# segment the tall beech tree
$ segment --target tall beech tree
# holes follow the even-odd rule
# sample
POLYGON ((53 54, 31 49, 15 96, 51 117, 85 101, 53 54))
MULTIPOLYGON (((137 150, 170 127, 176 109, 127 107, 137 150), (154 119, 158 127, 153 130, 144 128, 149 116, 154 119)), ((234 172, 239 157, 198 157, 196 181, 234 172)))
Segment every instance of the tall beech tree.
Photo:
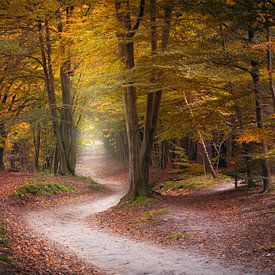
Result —
MULTIPOLYGON (((162 90, 152 91, 148 92, 146 99, 146 106, 142 141, 140 141, 139 119, 137 109, 137 92, 130 75, 127 81, 127 87, 125 88, 124 97, 125 117, 128 141, 129 161, 129 178, 130 188, 128 193, 128 197, 133 198, 137 196, 148 196, 151 192, 149 184, 149 175, 151 154, 158 121, 158 116, 162 94, 162 90)), ((145 1, 141 0, 139 6, 139 12, 135 23, 132 27, 131 16, 130 1, 116 1, 116 13, 120 28, 120 30, 117 34, 119 41, 119 56, 125 65, 125 69, 131 73, 135 66, 134 47, 134 43, 133 39, 141 23, 145 10, 145 1)), ((149 4, 151 38, 151 53, 154 57, 157 53, 158 36, 157 33, 157 2, 153 0, 149 4)), ((164 5, 164 18, 161 45, 161 49, 162 53, 168 50, 169 37, 172 12, 172 2, 166 1, 164 5)), ((159 73, 152 71, 152 82, 156 81, 159 73)))

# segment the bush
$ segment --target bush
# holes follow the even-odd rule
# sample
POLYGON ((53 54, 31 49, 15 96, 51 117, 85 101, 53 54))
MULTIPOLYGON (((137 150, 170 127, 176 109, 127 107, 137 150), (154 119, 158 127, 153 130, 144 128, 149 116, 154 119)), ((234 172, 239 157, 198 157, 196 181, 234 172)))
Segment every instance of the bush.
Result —
POLYGON ((189 163, 187 167, 183 170, 184 174, 188 176, 199 176, 204 174, 204 169, 203 165, 194 163, 189 163))

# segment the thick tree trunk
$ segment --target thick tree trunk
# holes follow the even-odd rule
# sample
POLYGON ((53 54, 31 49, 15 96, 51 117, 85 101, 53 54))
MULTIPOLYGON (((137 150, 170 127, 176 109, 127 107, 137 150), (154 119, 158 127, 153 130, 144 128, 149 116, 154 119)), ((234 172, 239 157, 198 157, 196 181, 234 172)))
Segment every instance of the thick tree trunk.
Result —
MULTIPOLYGON (((252 70, 251 75, 253 80, 255 96, 256 118, 257 123, 257 127, 260 129, 264 129, 263 111, 262 108, 262 99, 259 81, 259 73, 258 62, 251 60, 251 64, 252 70)), ((266 143, 264 140, 261 142, 262 152, 262 156, 263 154, 261 161, 262 170, 263 186, 263 191, 268 193, 271 189, 271 176, 270 165, 269 161, 267 157, 268 148, 266 143)))
MULTIPOLYGON (((143 184, 149 186, 149 178, 151 158, 154 141, 157 125, 160 106, 162 95, 162 90, 159 90, 153 93, 148 93, 147 97, 146 106, 145 118, 144 131, 143 141, 141 151, 141 162, 142 176, 143 184)), ((151 39, 151 53, 153 56, 157 54, 157 12, 156 0, 150 0, 150 17, 151 39)), ((167 2, 165 5, 165 12, 163 29, 162 38, 162 52, 167 51, 168 47, 170 32, 170 27, 172 12, 172 6, 167 2)), ((154 71, 152 75, 152 82, 156 81, 156 75, 154 71)))
POLYGON ((69 64, 64 63, 61 67, 60 74, 61 79, 62 97, 62 121, 61 125, 62 131, 62 139, 64 144, 64 148, 66 156, 67 166, 70 171, 73 175, 75 174, 76 156, 76 131, 75 127, 73 114, 72 110, 71 89, 71 83, 70 79, 68 75, 69 64))
MULTIPOLYGON (((132 198, 139 196, 147 196, 149 192, 148 186, 143 184, 141 172, 140 159, 140 143, 138 119, 137 107, 136 90, 132 83, 131 79, 129 79, 127 88, 125 89, 124 96, 125 116, 129 156, 129 183, 130 185, 127 197, 132 198)), ((117 34, 119 41, 119 54, 125 65, 125 70, 130 70, 135 67, 134 56, 134 45, 132 39, 138 26, 139 28, 140 21, 138 21, 132 30, 131 24, 130 5, 128 0, 117 0, 115 3, 117 19, 124 31, 117 34)), ((138 20, 140 20, 143 15, 144 7, 144 1, 141 0, 140 6, 141 10, 138 20)))
MULTIPOLYGON (((67 166, 70 171, 73 175, 75 174, 76 156, 76 129, 74 119, 72 98, 71 94, 72 90, 71 76, 72 72, 70 54, 68 50, 64 40, 61 34, 63 31, 63 26, 60 14, 59 15, 58 31, 60 35, 60 50, 62 62, 60 69, 60 73, 62 96, 62 109, 61 120, 62 138, 65 152, 66 156, 67 166)), ((66 6, 66 23, 69 23, 69 19, 73 10, 73 6, 66 6)))

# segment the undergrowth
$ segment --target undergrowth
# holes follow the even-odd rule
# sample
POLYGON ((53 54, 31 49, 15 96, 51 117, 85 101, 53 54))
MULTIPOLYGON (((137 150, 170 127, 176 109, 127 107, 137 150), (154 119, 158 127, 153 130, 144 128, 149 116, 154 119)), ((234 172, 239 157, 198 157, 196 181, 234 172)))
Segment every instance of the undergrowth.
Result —
POLYGON ((190 234, 185 231, 179 231, 181 232, 177 232, 169 234, 168 237, 169 239, 178 240, 184 237, 188 237, 189 235, 190 234))
POLYGON ((144 205, 152 201, 152 199, 145 196, 139 196, 135 197, 133 199, 129 200, 127 204, 130 205, 144 205))
POLYGON ((172 180, 165 182, 164 186, 161 189, 161 191, 173 190, 186 189, 193 189, 198 190, 212 186, 219 183, 219 182, 228 180, 232 180, 231 178, 223 176, 221 176, 216 179, 210 176, 198 176, 194 177, 189 177, 178 180, 172 180))
POLYGON ((20 198, 24 197, 28 195, 41 196, 50 196, 55 195, 62 192, 71 193, 76 191, 75 187, 71 185, 62 184, 58 183, 38 184, 30 183, 28 183, 14 191, 12 195, 15 197, 20 197, 20 198))
POLYGON ((160 216, 166 214, 170 212, 170 210, 166 209, 157 209, 155 210, 147 211, 143 213, 142 217, 136 222, 131 225, 134 227, 138 227, 148 222, 161 222, 162 220, 160 216))
POLYGON ((88 187, 91 192, 97 192, 102 190, 102 185, 99 184, 89 177, 77 175, 73 176, 65 175, 67 176, 62 176, 68 178, 75 180, 78 180, 86 183, 88 187))
POLYGON ((9 240, 7 231, 3 223, 1 221, 0 224, 0 261, 10 264, 11 262, 10 256, 9 240))

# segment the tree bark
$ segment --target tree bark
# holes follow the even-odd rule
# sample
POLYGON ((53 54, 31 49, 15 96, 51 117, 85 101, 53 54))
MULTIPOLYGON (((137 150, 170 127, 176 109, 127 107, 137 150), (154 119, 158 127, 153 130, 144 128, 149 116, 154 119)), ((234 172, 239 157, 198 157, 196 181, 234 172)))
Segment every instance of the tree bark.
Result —
MULTIPOLYGON (((145 120, 144 129, 144 133, 141 151, 141 160, 142 178, 144 185, 149 185, 149 179, 151 158, 155 135, 157 127, 158 118, 160 106, 162 95, 162 89, 157 91, 148 93, 146 103, 145 120)), ((151 52, 152 56, 157 55, 157 11, 156 0, 150 0, 150 17, 151 39, 151 52)), ((162 38, 162 52, 167 51, 168 47, 170 32, 170 27, 172 12, 172 6, 166 2, 164 9, 165 14, 164 18, 164 22, 162 38)), ((154 71, 152 74, 152 82, 156 81, 156 74, 154 71)))
MULTIPOLYGON (((128 143, 129 159, 129 183, 130 185, 127 197, 132 198, 139 196, 147 196, 149 192, 148 186, 143 184, 140 163, 140 146, 139 131, 137 107, 136 90, 130 78, 128 81, 128 85, 125 90, 124 95, 125 118, 128 143)), ((117 35, 119 39, 119 54, 125 65, 125 69, 129 70, 133 69, 135 65, 134 58, 134 45, 132 39, 138 26, 132 29, 131 22, 130 5, 128 0, 117 0, 115 3, 117 19, 123 30, 122 35, 119 31, 117 35)), ((144 9, 144 1, 141 0, 140 4, 141 10, 144 9)))
MULTIPOLYGON (((259 75, 260 77, 259 70, 258 65, 259 65, 257 61, 251 60, 251 64, 252 70, 251 75, 253 80, 255 96, 255 101, 256 115, 257 127, 260 129, 265 129, 263 117, 262 103, 262 99, 259 80, 259 75)), ((263 155, 261 161, 262 170, 263 184, 263 192, 267 192, 271 191, 271 177, 270 164, 268 159, 267 156, 268 147, 264 139, 261 143, 262 150, 261 150, 263 155)))
POLYGON ((5 130, 4 123, 0 122, 0 171, 4 171, 5 169, 4 160, 4 156, 5 146, 7 135, 5 130))
MULTIPOLYGON (((67 166, 70 171, 73 175, 75 174, 76 158, 76 130, 73 112, 73 106, 71 92, 72 94, 72 85, 71 80, 72 68, 71 63, 70 54, 67 48, 64 40, 61 34, 63 31, 63 25, 61 19, 60 13, 58 13, 59 21, 57 29, 60 35, 60 51, 62 62, 60 69, 60 73, 62 96, 62 106, 61 119, 62 139, 64 144, 64 148, 66 156, 67 166)), ((66 22, 67 24, 73 10, 73 6, 66 6, 66 22)))
POLYGON ((72 170, 68 167, 64 145, 62 138, 61 130, 58 124, 58 116, 57 112, 55 92, 54 77, 52 66, 51 51, 51 46, 50 35, 49 24, 47 20, 45 20, 45 43, 44 40, 42 30, 42 26, 41 21, 38 25, 38 33, 40 49, 42 59, 44 78, 46 89, 48 96, 48 100, 51 114, 51 118, 53 126, 54 132, 58 146, 59 155, 60 159, 60 174, 74 174, 72 170))
POLYGON ((271 16, 271 14, 269 14, 269 10, 268 1, 266 0, 264 0, 264 5, 265 19, 266 39, 267 44, 266 45, 266 51, 267 67, 267 71, 269 84, 269 88, 272 96, 273 104, 273 108, 275 112, 275 90, 273 82, 272 71, 272 44, 270 30, 270 23, 269 16, 271 16))
MULTIPOLYGON (((246 166, 246 173, 247 179, 246 177, 247 183, 249 188, 253 188, 255 185, 253 179, 251 165, 252 158, 250 154, 251 154, 251 144, 249 143, 244 143, 243 145, 242 143, 242 148, 243 158, 245 162, 246 166)), ((243 131, 246 128, 244 128, 242 111, 241 110, 240 106, 236 105, 238 106, 235 106, 238 122, 239 122, 241 130, 243 131)), ((237 167, 237 164, 236 165, 237 167)))
POLYGON ((34 129, 33 132, 33 140, 35 152, 34 153, 34 169, 35 171, 39 171, 39 164, 40 148, 40 141, 41 143, 40 134, 40 127, 38 126, 37 132, 36 134, 34 129))

